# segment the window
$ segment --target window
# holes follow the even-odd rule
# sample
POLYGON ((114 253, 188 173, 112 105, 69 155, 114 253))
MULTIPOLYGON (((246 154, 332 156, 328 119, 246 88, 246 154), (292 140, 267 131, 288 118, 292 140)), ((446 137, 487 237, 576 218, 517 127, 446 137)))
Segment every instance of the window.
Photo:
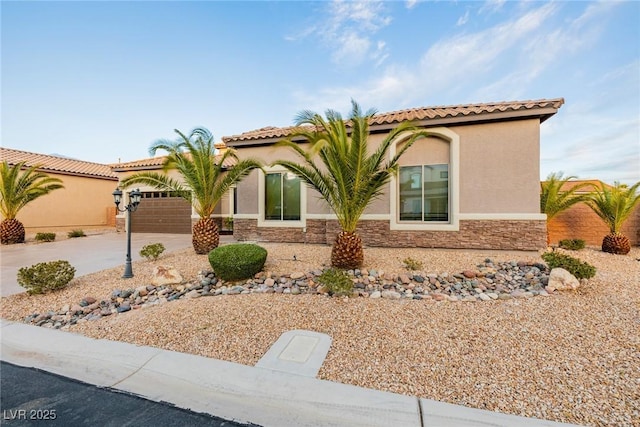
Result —
POLYGON ((437 164, 435 165, 411 166, 401 167, 399 177, 399 221, 410 221, 449 222, 449 195, 448 164, 437 164))
POLYGON ((291 221, 297 221, 301 220, 301 208, 300 179, 292 173, 267 173, 265 176, 265 199, 264 220, 291 221))

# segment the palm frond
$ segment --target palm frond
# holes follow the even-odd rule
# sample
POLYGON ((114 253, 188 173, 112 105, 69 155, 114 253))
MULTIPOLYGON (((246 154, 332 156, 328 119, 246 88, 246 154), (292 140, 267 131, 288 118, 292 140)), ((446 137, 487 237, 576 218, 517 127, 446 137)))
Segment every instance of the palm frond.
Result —
POLYGON ((590 198, 589 193, 579 194, 582 189, 593 189, 593 184, 588 182, 577 184, 566 190, 561 189, 569 182, 578 177, 572 176, 564 177, 562 172, 548 174, 547 180, 541 183, 540 204, 541 213, 546 213, 548 221, 549 220, 578 203, 585 202, 590 198))
POLYGON ((57 189, 64 188, 61 180, 50 176, 37 170, 42 166, 38 165, 26 167, 24 162, 19 162, 11 167, 6 160, 0 164, 0 211, 5 219, 11 219, 15 218, 20 210, 29 203, 57 189))
POLYGON ((193 205, 196 212, 201 218, 209 217, 214 211, 217 205, 231 186, 249 174, 251 170, 261 167, 260 161, 250 159, 239 161, 227 170, 223 165, 230 159, 238 160, 235 150, 227 149, 221 156, 217 157, 213 134, 206 128, 199 127, 194 129, 187 135, 176 129, 178 137, 175 141, 161 139, 151 145, 150 154, 155 155, 157 151, 162 150, 167 152, 163 165, 163 174, 151 173, 138 173, 123 180, 121 184, 128 186, 138 183, 143 184, 166 191, 174 191, 193 205), (169 171, 176 171, 182 178, 182 183, 167 176, 169 171))
POLYGON ((305 183, 319 192, 336 215, 343 231, 354 232, 360 217, 371 201, 382 194, 392 175, 396 173, 398 159, 415 140, 425 137, 426 133, 417 131, 411 125, 401 124, 398 131, 392 131, 378 148, 372 154, 369 149, 369 123, 376 111, 371 109, 364 113, 356 102, 352 100, 352 111, 349 120, 345 121, 338 112, 331 110, 325 112, 326 119, 314 112, 304 111, 298 114, 296 124, 298 128, 286 139, 278 144, 288 147, 298 156, 303 164, 282 160, 274 162, 300 177, 305 183), (385 163, 390 147, 400 141, 405 145, 392 160, 385 163), (304 149, 295 141, 301 141, 309 144, 308 149, 304 149))
POLYGON ((619 233, 624 223, 629 217, 638 203, 640 203, 640 194, 637 193, 640 186, 640 181, 630 187, 615 181, 613 188, 603 183, 590 196, 587 203, 591 208, 605 223, 609 228, 611 233, 619 233))

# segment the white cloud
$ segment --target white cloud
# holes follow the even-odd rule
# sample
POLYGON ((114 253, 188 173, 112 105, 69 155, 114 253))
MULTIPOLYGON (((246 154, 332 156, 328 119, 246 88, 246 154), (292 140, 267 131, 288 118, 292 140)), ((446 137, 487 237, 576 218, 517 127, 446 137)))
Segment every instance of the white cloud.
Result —
POLYGON ((318 36, 323 43, 334 52, 331 56, 332 61, 340 66, 351 67, 359 65, 365 60, 373 58, 379 65, 387 58, 385 41, 374 42, 370 39, 374 34, 391 23, 392 19, 384 2, 379 0, 365 1, 357 1, 333 0, 325 11, 326 16, 320 19, 320 23, 307 28, 302 32, 294 36, 288 36, 284 39, 291 41, 312 36, 318 36))
POLYGON ((413 8, 417 5, 418 1, 419 0, 408 0, 405 2, 405 6, 407 9, 411 9, 413 8))
POLYGON ((502 8, 506 2, 506 0, 487 0, 479 10, 479 14, 487 13, 488 14, 492 14, 497 12, 502 9, 502 8))
POLYGON ((470 9, 467 9, 464 15, 459 18, 456 24, 456 26, 462 26, 466 24, 468 22, 470 13, 469 10, 470 9))

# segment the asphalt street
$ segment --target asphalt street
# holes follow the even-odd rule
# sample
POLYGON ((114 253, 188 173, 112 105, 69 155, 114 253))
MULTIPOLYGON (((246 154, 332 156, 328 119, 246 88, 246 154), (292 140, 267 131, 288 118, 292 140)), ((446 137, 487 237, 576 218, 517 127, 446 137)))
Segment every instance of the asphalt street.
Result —
POLYGON ((167 404, 150 401, 137 396, 94 386, 36 369, 21 367, 0 361, 1 394, 0 399, 0 424, 10 426, 96 426, 177 427, 186 426, 239 427, 255 426, 228 421, 206 414, 196 413, 167 404))

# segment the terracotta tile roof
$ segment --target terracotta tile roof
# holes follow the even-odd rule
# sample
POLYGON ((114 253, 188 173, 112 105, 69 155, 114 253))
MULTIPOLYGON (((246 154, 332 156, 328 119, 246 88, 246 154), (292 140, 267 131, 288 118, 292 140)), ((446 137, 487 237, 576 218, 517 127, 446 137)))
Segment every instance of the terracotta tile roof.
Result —
POLYGON ((24 161, 27 167, 40 165, 39 171, 70 175, 94 177, 105 179, 117 180, 117 176, 112 171, 108 165, 61 157, 60 156, 40 154, 13 149, 0 147, 0 161, 6 161, 11 165, 24 161))
MULTIPOLYGON (((164 162, 167 156, 157 156, 159 157, 148 158, 129 162, 121 163, 110 164, 109 166, 115 171, 120 172, 128 171, 147 170, 154 170, 161 169, 164 162)), ((232 159, 227 159, 223 165, 226 169, 227 168, 234 165, 236 160, 232 159)), ((220 159, 223 156, 220 155, 216 156, 216 160, 220 159)), ((224 145, 220 146, 224 148, 224 145)))
MULTIPOLYGON (((497 120, 501 118, 505 118, 505 114, 511 117, 539 116, 542 122, 553 115, 565 103, 563 98, 501 102, 474 104, 415 108, 376 114, 370 122, 371 127, 396 124, 405 121, 413 121, 426 126, 437 120, 447 119, 454 123, 458 119, 470 118, 477 120, 497 120)), ((282 138, 290 134, 297 127, 293 126, 279 128, 270 126, 236 135, 221 138, 225 144, 241 141, 245 141, 282 138)))

